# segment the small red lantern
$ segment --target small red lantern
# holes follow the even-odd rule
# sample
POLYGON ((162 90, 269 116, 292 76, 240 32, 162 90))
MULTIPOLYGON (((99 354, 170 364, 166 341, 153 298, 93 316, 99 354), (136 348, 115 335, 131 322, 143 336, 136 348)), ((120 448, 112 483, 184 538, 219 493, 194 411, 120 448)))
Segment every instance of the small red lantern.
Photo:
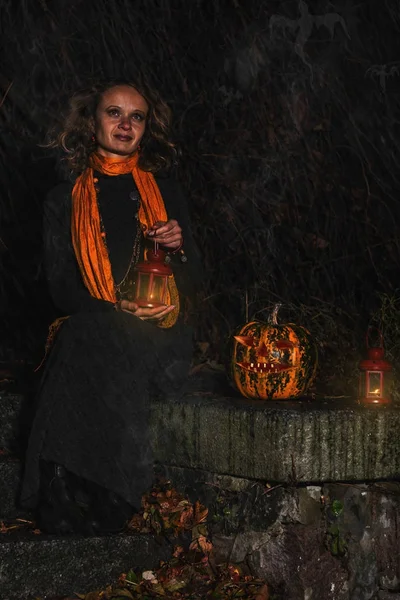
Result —
POLYGON ((379 336, 379 346, 370 346, 369 341, 370 333, 373 328, 369 328, 367 332, 366 342, 368 353, 367 359, 361 361, 359 365, 360 372, 359 399, 359 403, 366 404, 375 404, 379 405, 391 403, 390 393, 390 389, 392 378, 392 367, 391 363, 384 359, 383 337, 381 332, 377 329, 379 336))
POLYGON ((168 277, 173 274, 171 268, 165 262, 166 253, 157 246, 156 242, 153 249, 148 249, 146 260, 137 264, 134 269, 135 273, 135 294, 134 301, 140 307, 146 307, 150 308, 170 304, 167 302, 168 294, 168 277))

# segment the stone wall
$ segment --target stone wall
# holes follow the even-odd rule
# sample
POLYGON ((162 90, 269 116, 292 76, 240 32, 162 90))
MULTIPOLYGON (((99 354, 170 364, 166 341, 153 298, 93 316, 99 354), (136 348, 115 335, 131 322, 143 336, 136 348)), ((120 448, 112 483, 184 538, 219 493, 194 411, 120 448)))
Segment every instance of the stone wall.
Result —
POLYGON ((199 497, 210 509, 213 541, 221 559, 245 563, 272 586, 277 600, 388 600, 400 600, 400 445, 399 441, 400 411, 397 406, 359 407, 355 402, 330 399, 271 402, 252 402, 242 398, 204 392, 200 390, 168 405, 156 404, 153 409, 152 434, 154 452, 161 469, 178 486, 182 486, 192 498, 199 497))
MULTIPOLYGON (((238 562, 267 581, 273 590, 273 600, 400 600, 400 445, 399 441, 400 411, 396 406, 363 408, 352 403, 332 400, 285 402, 251 402, 214 388, 214 374, 212 380, 192 382, 191 387, 183 396, 154 404, 152 411, 151 437, 158 473, 171 479, 176 488, 187 493, 193 501, 199 499, 209 508, 209 528, 218 559, 238 562)), ((2 415, 0 426, 0 447, 16 450, 30 412, 25 398, 19 394, 7 393, 0 396, 2 415)), ((3 518, 18 514, 15 503, 19 482, 19 465, 10 454, 0 461, 1 476, 0 497, 3 518)), ((2 570, 2 586, 7 577, 9 588, 16 589, 15 567, 21 565, 18 586, 34 586, 33 580, 29 582, 21 559, 15 560, 9 544, 3 544, 3 552, 7 553, 10 568, 2 570)), ((48 542, 42 537, 35 542, 44 548, 48 542)), ((28 561, 32 553, 28 545, 24 551, 28 561)), ((121 549, 121 566, 125 555, 121 549)), ((139 564, 141 558, 138 554, 135 563, 139 564)))
POLYGON ((371 484, 330 483, 318 485, 299 485, 277 484, 273 486, 254 480, 213 474, 202 470, 158 466, 158 473, 172 480, 175 486, 186 491, 193 500, 199 498, 210 509, 208 525, 218 560, 238 563, 267 581, 271 587, 274 600, 400 600, 400 484, 380 482, 371 484))

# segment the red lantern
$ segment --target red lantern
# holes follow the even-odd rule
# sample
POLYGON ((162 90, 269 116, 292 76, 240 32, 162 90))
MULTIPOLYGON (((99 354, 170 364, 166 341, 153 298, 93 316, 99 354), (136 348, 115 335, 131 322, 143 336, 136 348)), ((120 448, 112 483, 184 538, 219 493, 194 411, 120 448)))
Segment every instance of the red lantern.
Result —
POLYGON ((370 346, 369 341, 370 333, 373 328, 369 328, 366 337, 368 355, 367 359, 361 361, 359 365, 360 373, 359 398, 359 403, 366 404, 374 404, 379 405, 391 403, 390 393, 390 389, 392 378, 392 367, 391 363, 384 359, 383 337, 381 332, 377 329, 379 336, 379 346, 370 346))
POLYGON ((168 278, 172 274, 172 270, 165 262, 165 252, 158 247, 158 244, 154 244, 154 250, 148 248, 146 260, 140 263, 135 266, 135 294, 134 301, 140 307, 147 307, 151 308, 168 304, 167 300, 168 278))

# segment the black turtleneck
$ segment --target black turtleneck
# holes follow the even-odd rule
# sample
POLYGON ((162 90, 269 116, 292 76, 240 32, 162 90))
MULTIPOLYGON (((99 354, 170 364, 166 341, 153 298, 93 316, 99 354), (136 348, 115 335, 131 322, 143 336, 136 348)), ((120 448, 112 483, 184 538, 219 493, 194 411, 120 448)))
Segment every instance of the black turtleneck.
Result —
POLYGON ((106 239, 114 280, 118 285, 124 277, 130 264, 136 232, 136 216, 139 210, 140 198, 137 187, 131 174, 115 176, 109 176, 95 172, 94 177, 98 180, 95 184, 98 189, 98 205, 106 235, 106 239))

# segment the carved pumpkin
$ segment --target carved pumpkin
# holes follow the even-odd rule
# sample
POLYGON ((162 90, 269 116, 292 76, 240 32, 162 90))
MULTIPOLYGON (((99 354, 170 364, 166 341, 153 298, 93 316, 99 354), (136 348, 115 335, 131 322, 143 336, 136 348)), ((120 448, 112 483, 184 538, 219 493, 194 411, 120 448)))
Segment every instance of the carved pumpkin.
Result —
POLYGON ((280 305, 276 305, 268 323, 257 321, 250 322, 238 329, 233 337, 233 355, 231 361, 231 377, 236 387, 245 397, 264 400, 293 398, 303 395, 314 380, 317 364, 317 348, 308 331, 303 327, 292 324, 278 324, 277 315, 280 305))

